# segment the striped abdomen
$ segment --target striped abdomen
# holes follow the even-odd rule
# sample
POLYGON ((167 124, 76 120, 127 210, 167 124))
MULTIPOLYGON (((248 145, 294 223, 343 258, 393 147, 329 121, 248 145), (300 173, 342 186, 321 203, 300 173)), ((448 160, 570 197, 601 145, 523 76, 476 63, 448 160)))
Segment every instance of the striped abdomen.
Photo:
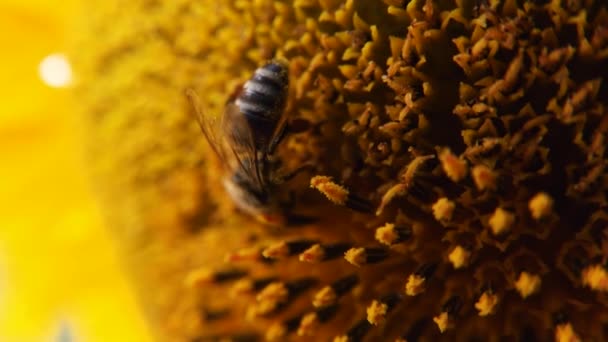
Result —
POLYGON ((256 70, 251 78, 243 85, 243 89, 236 99, 235 103, 246 118, 253 133, 256 144, 259 150, 264 150, 268 144, 282 115, 287 94, 288 78, 287 69, 285 65, 279 62, 272 61, 256 70))

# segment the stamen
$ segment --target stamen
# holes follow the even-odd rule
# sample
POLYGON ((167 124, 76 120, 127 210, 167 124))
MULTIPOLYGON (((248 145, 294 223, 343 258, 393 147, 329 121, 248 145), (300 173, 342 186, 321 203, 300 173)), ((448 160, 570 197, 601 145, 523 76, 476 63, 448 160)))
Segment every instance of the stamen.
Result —
POLYGON ((410 228, 403 226, 396 226, 392 223, 386 223, 385 225, 376 229, 375 236, 376 240, 386 245, 390 246, 394 244, 400 243, 409 239, 412 235, 412 231, 410 228))
POLYGON ((329 306, 335 304, 338 299, 345 294, 349 292, 352 288, 358 284, 359 280, 357 275, 353 274, 339 279, 330 285, 325 287, 315 294, 313 301, 313 306, 318 307, 322 307, 329 306))
POLYGON ((529 273, 524 271, 520 273, 519 277, 515 284, 517 290, 524 299, 536 293, 540 289, 541 285, 541 279, 539 275, 529 273))
POLYGON ((388 251, 382 248, 364 248, 352 248, 347 251, 344 256, 347 261, 353 265, 359 267, 366 265, 380 262, 384 260, 388 257, 388 251))
POLYGON ((316 244, 306 250, 299 255, 299 260, 303 262, 315 263, 323 261, 327 261, 332 260, 343 255, 351 246, 350 244, 342 243, 335 244, 328 244, 326 245, 316 244))
POLYGON ((314 241, 302 239, 303 240, 298 240, 286 242, 287 241, 282 241, 263 250, 262 255, 267 258, 276 259, 283 259, 293 255, 298 254, 307 249, 315 243, 314 241))

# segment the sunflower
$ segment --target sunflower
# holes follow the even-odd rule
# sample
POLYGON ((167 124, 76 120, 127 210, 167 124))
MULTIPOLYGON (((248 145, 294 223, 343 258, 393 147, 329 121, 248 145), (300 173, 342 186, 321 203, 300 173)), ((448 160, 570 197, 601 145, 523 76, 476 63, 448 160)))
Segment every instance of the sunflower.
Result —
POLYGON ((81 106, 88 120, 91 163, 116 234, 120 236, 152 324, 163 340, 283 340, 291 338, 344 341, 487 340, 606 340, 608 275, 606 267, 607 188, 605 144, 608 59, 608 6, 602 1, 333 0, 180 1, 164 2, 136 0, 126 3, 111 0, 95 6, 80 49, 81 106), (206 115, 221 115, 226 102, 260 65, 274 57, 288 61, 290 83, 285 117, 309 122, 309 130, 288 135, 276 153, 287 168, 309 163, 315 166, 282 186, 279 193, 295 198, 293 210, 314 220, 275 228, 260 224, 238 211, 220 185, 222 170, 198 128, 183 90, 191 89, 200 95, 206 115))

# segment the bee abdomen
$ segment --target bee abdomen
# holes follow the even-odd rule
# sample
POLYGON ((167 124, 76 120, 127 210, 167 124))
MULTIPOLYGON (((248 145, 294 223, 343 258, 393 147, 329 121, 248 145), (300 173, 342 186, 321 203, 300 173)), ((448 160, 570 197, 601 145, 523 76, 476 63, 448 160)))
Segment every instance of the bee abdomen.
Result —
POLYGON ((275 121, 279 115, 286 98, 288 81, 286 67, 282 64, 278 62, 270 62, 256 70, 252 78, 244 84, 243 90, 236 100, 236 104, 244 115, 255 121, 265 120, 275 121))

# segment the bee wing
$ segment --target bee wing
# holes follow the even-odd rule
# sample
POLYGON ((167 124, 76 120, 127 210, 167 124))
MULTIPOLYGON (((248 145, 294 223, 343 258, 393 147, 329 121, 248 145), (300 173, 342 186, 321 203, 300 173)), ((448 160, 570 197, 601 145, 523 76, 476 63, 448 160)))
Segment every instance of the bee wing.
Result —
POLYGON ((265 183, 261 175, 261 171, 259 167, 261 160, 257 153, 265 151, 258 151, 255 141, 254 133, 245 116, 240 109, 235 103, 232 102, 227 104, 222 120, 221 126, 224 137, 228 140, 227 144, 230 148, 238 167, 243 170, 248 178, 254 182, 250 185, 257 186, 257 190, 261 192, 265 187, 265 183))
POLYGON ((286 115, 282 115, 280 119, 268 145, 268 154, 273 154, 277 146, 282 140, 285 136, 287 132, 287 120, 286 115))
POLYGON ((217 136, 220 131, 220 122, 217 117, 213 117, 209 115, 204 111, 199 97, 193 89, 189 88, 185 90, 185 94, 192 106, 197 121, 203 134, 216 155, 220 160, 224 168, 230 168, 232 163, 229 161, 230 156, 224 142, 217 136))

